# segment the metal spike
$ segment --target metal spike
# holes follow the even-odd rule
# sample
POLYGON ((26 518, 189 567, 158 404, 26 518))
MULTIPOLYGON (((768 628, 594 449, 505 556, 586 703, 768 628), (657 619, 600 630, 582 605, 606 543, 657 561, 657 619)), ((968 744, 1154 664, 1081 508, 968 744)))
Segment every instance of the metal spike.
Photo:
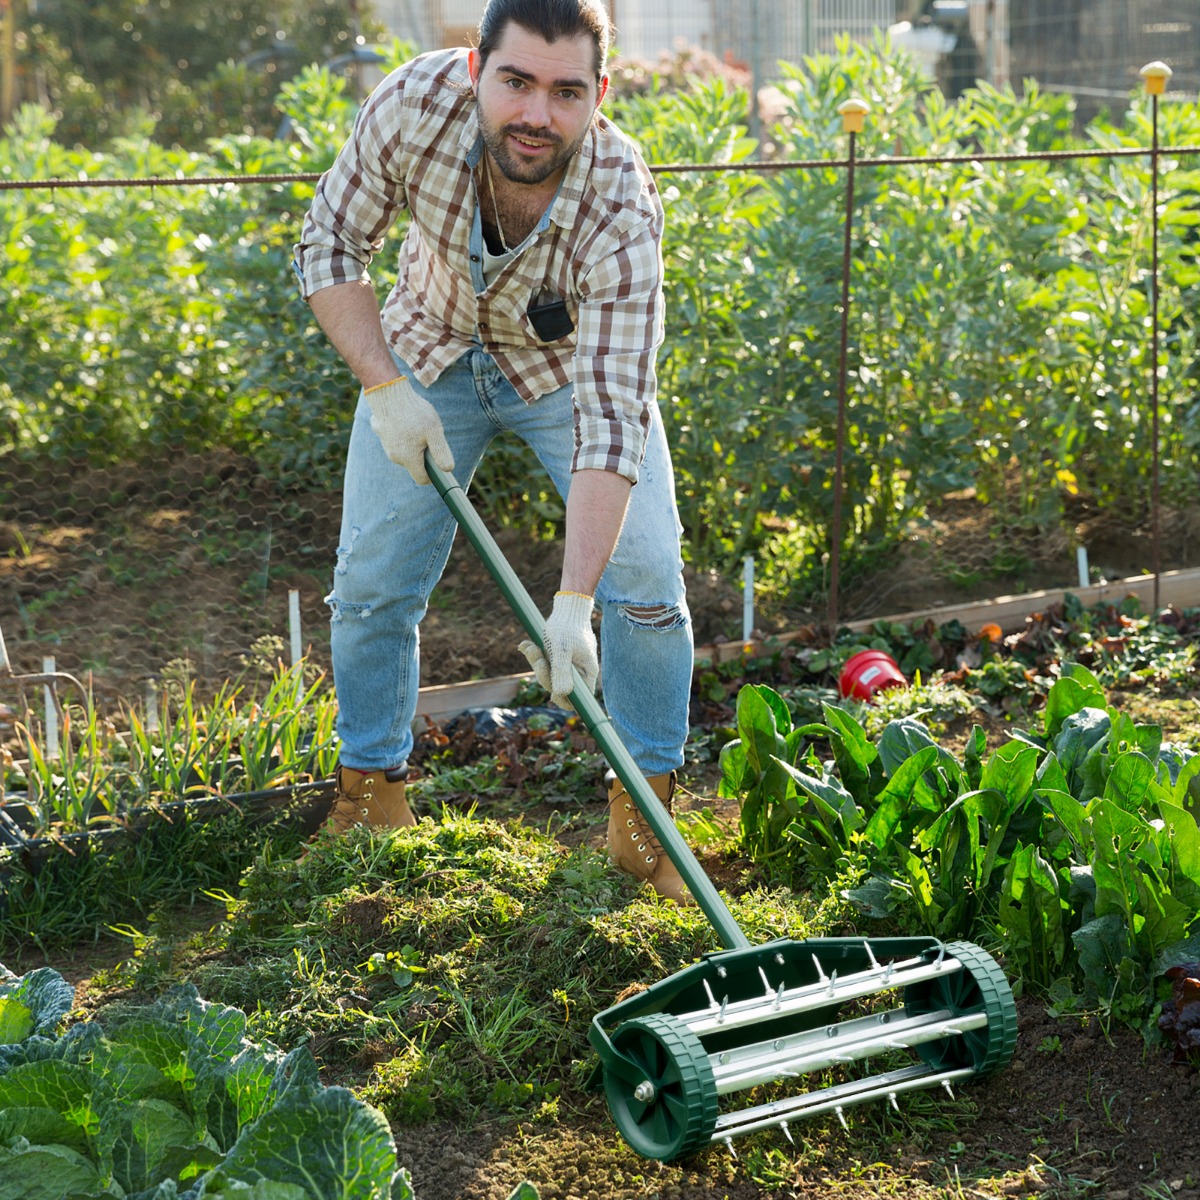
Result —
POLYGON ((836 1114, 843 1128, 848 1131, 848 1124, 845 1118, 842 1106, 836 1106, 835 1109, 836 1114))
POLYGON ((880 964, 874 954, 869 941, 864 940, 864 949, 873 968, 878 969, 880 968, 880 964))
POLYGON ((702 981, 709 1000, 709 1007, 716 1010, 719 1006, 714 994, 706 978, 702 981))
POLYGON ((820 962, 814 953, 812 957, 814 965, 816 969, 819 980, 823 983, 827 983, 828 979, 823 970, 820 962))
POLYGON ((893 1050, 907 1050, 911 1048, 908 1043, 895 1039, 890 1039, 886 1044, 886 1048, 893 1050))
POLYGON ((734 1148, 733 1142, 731 1137, 728 1136, 723 1139, 725 1144, 734 1160, 739 1159, 734 1148))
POLYGON ((887 1097, 894 1110, 898 1112, 900 1111, 897 1099, 897 1095, 895 1091, 889 1092, 887 1097))
POLYGON ((952 1100, 955 1099, 954 1091, 949 1080, 943 1080, 942 1085, 952 1100))
POLYGON ((726 995, 721 1002, 717 1019, 717 1024, 723 1024, 725 1020, 729 999, 728 995, 726 995))
POLYGON ((790 1132, 789 1126, 787 1121, 781 1121, 779 1124, 782 1131, 790 1144, 795 1145, 794 1139, 790 1132))
POLYGON ((891 980, 895 967, 895 960, 890 961, 885 969, 882 982, 886 984, 891 980))
POLYGON ((964 1031, 958 1028, 948 1025, 944 1026, 944 1032, 949 1035, 958 1036, 962 1036, 964 1031))
POLYGON ((835 988, 837 981, 838 974, 837 970, 834 970, 829 978, 827 991, 829 996, 833 996, 835 993, 835 988))
POLYGON ((766 974, 764 969, 759 965, 758 969, 765 988, 765 994, 770 997, 773 993, 773 989, 766 974))
POLYGON ((941 969, 945 958, 946 952, 945 943, 940 943, 937 957, 933 965, 936 971, 941 969))
POLYGON ((777 989, 773 1006, 774 1010, 779 1010, 782 1005, 782 999, 785 989, 785 983, 781 982, 777 989))

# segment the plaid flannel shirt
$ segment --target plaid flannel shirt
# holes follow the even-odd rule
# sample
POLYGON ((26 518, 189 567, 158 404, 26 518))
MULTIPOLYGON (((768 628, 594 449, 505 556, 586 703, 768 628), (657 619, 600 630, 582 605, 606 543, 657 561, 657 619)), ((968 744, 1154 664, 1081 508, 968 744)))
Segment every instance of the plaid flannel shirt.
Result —
POLYGON ((472 229, 478 230, 473 172, 483 147, 463 49, 422 54, 389 75, 364 103, 347 142, 319 183, 294 256, 304 298, 324 287, 369 279, 368 266, 401 207, 409 209, 410 225, 399 251, 397 280, 381 311, 385 333, 394 349, 426 387, 472 346, 482 345, 527 404, 569 383, 574 385, 575 443, 573 470, 603 469, 636 481, 656 390, 655 356, 662 339, 662 206, 654 183, 635 146, 599 114, 568 167, 556 197, 529 241, 485 288, 478 253, 472 262, 472 229), (531 305, 555 297, 564 299, 575 331, 551 344, 540 341, 526 314, 531 305))

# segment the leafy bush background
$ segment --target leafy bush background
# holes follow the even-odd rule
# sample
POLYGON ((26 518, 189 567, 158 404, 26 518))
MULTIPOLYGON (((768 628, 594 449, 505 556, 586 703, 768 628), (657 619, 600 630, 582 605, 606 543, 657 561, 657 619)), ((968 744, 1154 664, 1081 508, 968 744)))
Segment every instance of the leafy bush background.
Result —
MULTIPOLYGON (((856 182, 847 421, 848 561, 862 560, 897 542, 909 521, 950 490, 974 486, 1002 522, 1045 524, 1061 518, 1065 497, 1079 493, 1135 522, 1148 505, 1151 245, 1149 160, 1142 156, 860 168, 856 182)), ((303 184, 0 192, 4 252, 0 270, 0 461, 147 465, 220 446, 248 456, 281 488, 337 489, 356 388, 295 292, 289 258, 312 188, 303 184)), ((659 374, 689 552, 698 569, 726 568, 756 549, 800 575, 817 570, 829 541, 838 385, 838 340, 845 173, 832 167, 768 172, 663 173, 669 318, 659 374)), ((906 59, 852 44, 786 71, 771 146, 781 160, 839 159, 847 152, 836 105, 854 92, 873 104, 859 158, 1141 148, 1150 144, 1148 100, 1135 98, 1122 124, 1100 123, 1073 141, 1068 97, 980 88, 949 106, 906 59)), ((203 153, 163 148, 143 132, 114 139, 102 152, 64 148, 44 110, 25 107, 0 144, 0 170, 6 180, 318 172, 330 164, 355 111, 340 79, 311 67, 285 85, 277 104, 293 124, 289 140, 235 134, 211 140, 203 153)), ((1181 506, 1198 497, 1197 241, 1199 163, 1166 157, 1160 199, 1162 494, 1181 506)), ((650 163, 746 162, 754 151, 742 125, 746 96, 717 76, 686 90, 662 88, 617 97, 614 116, 644 146, 650 163)), ((478 492, 491 518, 544 530, 561 516, 517 449, 491 459, 478 492)), ((1159 135, 1164 146, 1200 144, 1200 115, 1192 105, 1163 105, 1159 135)), ((400 229, 377 261, 376 282, 384 290, 400 229)))

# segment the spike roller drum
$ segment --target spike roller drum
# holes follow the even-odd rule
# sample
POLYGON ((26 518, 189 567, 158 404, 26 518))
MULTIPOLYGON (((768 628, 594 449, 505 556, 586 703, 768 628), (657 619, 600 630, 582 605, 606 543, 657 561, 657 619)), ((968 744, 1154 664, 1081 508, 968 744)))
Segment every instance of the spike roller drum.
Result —
MULTIPOLYGON (((624 746, 596 698, 581 684, 571 692, 572 703, 726 947, 595 1016, 588 1035, 600 1061, 594 1078, 603 1087, 614 1123, 633 1150, 648 1158, 672 1162, 715 1143, 729 1146, 741 1135, 775 1127, 791 1141, 791 1123, 831 1112, 843 1121, 846 1108, 876 1100, 898 1106, 898 1097, 918 1089, 943 1088, 1000 1070, 1012 1059, 1016 1040, 1016 1010, 1009 984, 996 962, 975 944, 923 938, 781 940, 753 947, 624 746), (809 1091, 804 1082, 835 1066, 845 1080, 809 1091), (863 1066, 873 1057, 886 1060, 875 1074, 863 1066), (769 1086, 769 1098, 753 1094, 769 1086)), ((455 479, 425 456, 430 478, 532 639, 540 646, 544 620, 455 479)))
POLYGON ((646 1157, 669 1161, 752 1132, 775 1127, 791 1140, 791 1122, 831 1112, 843 1120, 846 1108, 878 1099, 895 1105, 905 1092, 934 1087, 952 1092, 957 1082, 999 1070, 1012 1058, 1016 1037, 1016 1012, 1008 982, 990 955, 971 943, 902 939, 818 939, 774 942, 756 949, 718 952, 594 1018, 589 1037, 600 1058, 605 1093, 614 1122, 629 1145, 646 1157), (832 1067, 846 1068, 847 1080, 816 1090, 802 1090, 805 1081, 832 1067), (771 1084, 796 1085, 797 1094, 755 1102, 749 1091, 771 1084), (886 1070, 864 1074, 860 1065, 875 1056, 888 1056, 886 1070))

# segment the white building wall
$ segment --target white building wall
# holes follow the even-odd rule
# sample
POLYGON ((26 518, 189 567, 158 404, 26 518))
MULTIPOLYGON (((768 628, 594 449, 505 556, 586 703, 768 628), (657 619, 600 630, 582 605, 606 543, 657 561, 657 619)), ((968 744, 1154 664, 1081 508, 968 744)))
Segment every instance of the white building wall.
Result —
MULTIPOLYGON (((832 52, 837 35, 846 33, 856 40, 869 40, 876 29, 887 29, 895 20, 896 0, 606 0, 616 27, 615 47, 623 56, 652 59, 673 50, 680 42, 698 46, 722 58, 727 54, 746 65, 757 55, 767 76, 773 74, 775 63, 781 59, 796 62, 813 51, 832 52)), ((417 41, 422 49, 473 42, 485 0, 374 0, 378 16, 394 35, 417 41)))

